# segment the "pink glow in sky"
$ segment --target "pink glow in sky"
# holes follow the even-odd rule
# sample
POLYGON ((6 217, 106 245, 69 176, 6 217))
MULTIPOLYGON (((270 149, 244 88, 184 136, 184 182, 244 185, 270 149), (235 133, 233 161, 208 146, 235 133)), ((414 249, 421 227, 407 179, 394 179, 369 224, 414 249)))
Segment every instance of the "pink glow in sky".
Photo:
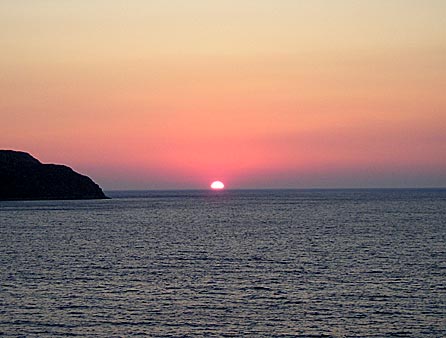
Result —
POLYGON ((28 151, 45 162, 64 163, 91 177, 106 189, 144 189, 207 188, 215 176, 234 188, 385 187, 446 186, 446 38, 446 1, 348 1, 295 1, 291 0, 227 1, 88 1, 28 2, 11 0, 0 2, 0 148, 28 151))

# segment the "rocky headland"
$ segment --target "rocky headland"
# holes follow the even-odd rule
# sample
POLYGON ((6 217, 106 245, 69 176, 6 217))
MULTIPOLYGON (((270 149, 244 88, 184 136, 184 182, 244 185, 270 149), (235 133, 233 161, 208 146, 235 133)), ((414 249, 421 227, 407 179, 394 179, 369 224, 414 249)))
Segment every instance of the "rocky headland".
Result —
POLYGON ((88 199, 103 199, 107 198, 100 187, 88 177, 80 174, 68 167, 63 165, 49 164, 44 164, 29 154, 25 152, 9 150, 0 150, 0 200, 33 200, 88 199))

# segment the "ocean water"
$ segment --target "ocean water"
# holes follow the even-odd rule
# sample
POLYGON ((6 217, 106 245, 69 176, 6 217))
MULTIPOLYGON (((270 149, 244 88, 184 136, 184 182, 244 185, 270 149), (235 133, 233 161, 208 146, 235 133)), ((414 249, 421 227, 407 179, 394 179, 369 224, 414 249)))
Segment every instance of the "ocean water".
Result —
POLYGON ((16 337, 72 336, 111 337, 141 335, 160 337, 188 337, 201 336, 242 337, 446 337, 446 190, 299 190, 229 191, 108 192, 112 200, 0 202, 0 335, 16 337))

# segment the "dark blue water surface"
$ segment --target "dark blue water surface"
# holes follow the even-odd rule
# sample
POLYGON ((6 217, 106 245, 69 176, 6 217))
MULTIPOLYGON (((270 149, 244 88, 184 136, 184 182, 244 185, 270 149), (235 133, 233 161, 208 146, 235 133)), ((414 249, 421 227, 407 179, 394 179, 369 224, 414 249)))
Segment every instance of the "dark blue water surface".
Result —
POLYGON ((270 190, 266 191, 221 191, 109 192, 110 200, 0 202, 0 332, 7 336, 129 336, 134 335, 165 336, 188 336, 391 337, 446 337, 446 190, 270 190))

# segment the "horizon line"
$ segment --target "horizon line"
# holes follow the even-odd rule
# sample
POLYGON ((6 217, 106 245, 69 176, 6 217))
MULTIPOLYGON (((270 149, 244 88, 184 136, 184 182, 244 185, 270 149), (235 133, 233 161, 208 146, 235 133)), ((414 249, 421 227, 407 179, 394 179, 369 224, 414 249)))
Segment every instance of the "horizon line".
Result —
MULTIPOLYGON (((326 188, 225 188, 218 191, 240 191, 271 190, 299 190, 303 191, 314 190, 372 190, 446 190, 446 186, 444 187, 348 187, 326 188)), ((178 189, 172 188, 167 188, 165 189, 103 189, 104 192, 118 192, 141 191, 139 192, 147 191, 151 191, 155 192, 160 191, 214 191, 219 192, 210 188, 182 188, 178 189)))

